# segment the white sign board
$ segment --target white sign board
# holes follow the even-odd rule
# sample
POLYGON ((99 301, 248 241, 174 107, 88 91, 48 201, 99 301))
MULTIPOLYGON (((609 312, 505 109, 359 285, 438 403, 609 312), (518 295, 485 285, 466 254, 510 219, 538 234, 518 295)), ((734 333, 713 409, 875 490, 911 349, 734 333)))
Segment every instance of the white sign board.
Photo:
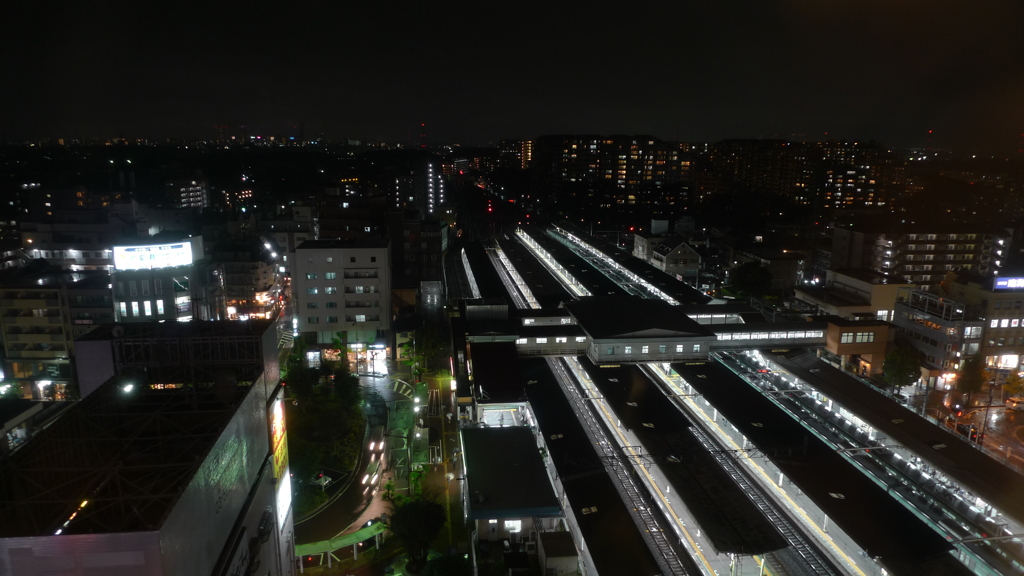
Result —
POLYGON ((114 265, 116 270, 132 270, 162 268, 188 265, 192 264, 192 248, 190 242, 180 242, 180 243, 156 245, 113 247, 114 265))

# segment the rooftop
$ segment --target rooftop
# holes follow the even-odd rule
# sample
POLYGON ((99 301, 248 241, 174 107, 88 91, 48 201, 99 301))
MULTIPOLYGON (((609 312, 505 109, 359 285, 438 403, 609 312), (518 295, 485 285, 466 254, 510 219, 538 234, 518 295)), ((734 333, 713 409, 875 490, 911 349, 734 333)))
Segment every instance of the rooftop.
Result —
POLYGON ((44 536, 56 533, 70 534, 157 531, 233 415, 247 388, 238 387, 225 391, 185 389, 153 390, 142 386, 126 394, 114 379, 68 409, 58 420, 30 440, 27 446, 0 462, 0 537, 44 536))
POLYGON ((462 434, 467 472, 467 490, 469 495, 470 517, 476 519, 492 519, 534 516, 561 516, 561 509, 546 472, 534 435, 529 427, 513 427, 463 429, 462 434))
POLYGON ((566 307, 577 321, 593 339, 603 339, 629 337, 688 336, 704 336, 713 337, 713 333, 687 316, 684 310, 678 306, 673 306, 662 300, 645 299, 631 296, 607 295, 588 297, 565 303, 566 307))
POLYGON ((834 271, 834 274, 844 276, 873 284, 883 285, 896 284, 913 286, 914 284, 907 282, 902 276, 886 275, 874 270, 864 269, 847 268, 834 271))

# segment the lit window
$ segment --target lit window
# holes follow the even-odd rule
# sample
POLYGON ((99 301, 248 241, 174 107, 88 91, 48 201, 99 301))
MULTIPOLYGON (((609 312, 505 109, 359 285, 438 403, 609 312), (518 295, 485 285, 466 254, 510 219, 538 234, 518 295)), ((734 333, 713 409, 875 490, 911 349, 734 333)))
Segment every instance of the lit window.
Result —
POLYGON ((582 343, 586 341, 586 337, 578 336, 574 340, 578 343, 582 343))
POLYGON ((504 520, 504 526, 506 531, 512 533, 517 533, 521 531, 522 525, 522 520, 504 520))
POLYGON ((565 343, 567 342, 567 338, 565 337, 556 337, 556 343, 565 343))
POLYGON ((990 323, 990 328, 994 328, 998 327, 998 319, 992 319, 990 323))
POLYGON ((684 345, 680 344, 678 344, 677 346, 676 344, 675 351, 677 353, 683 353, 684 349, 684 345))
POLYGON ((145 316, 152 316, 152 306, 150 301, 144 301, 144 312, 145 316))
POLYGON ((120 309, 120 313, 122 317, 128 316, 127 315, 127 306, 126 302, 121 302, 119 303, 120 309))
POLYGON ((314 295, 318 294, 318 289, 315 287, 307 287, 306 292, 309 295, 314 295))
POLYGON ((317 279, 317 274, 312 272, 306 274, 306 278, 310 280, 317 279))
POLYGON ((649 352, 649 346, 647 345, 643 345, 641 348, 641 353, 644 354, 648 354, 649 352))
POLYGON ((525 338, 519 338, 514 342, 517 344, 525 344, 527 343, 527 339, 525 338))
POLYGON ((164 313, 164 304, 163 300, 157 300, 156 303, 157 314, 159 315, 163 315, 164 313))
POLYGON ((366 322, 366 315, 356 315, 355 318, 355 322, 366 322))
POLYGON ((547 342, 547 338, 542 338, 538 337, 537 339, 536 337, 536 343, 539 344, 546 344, 547 342))
POLYGON ((665 345, 659 345, 659 353, 662 354, 666 353, 667 351, 667 346, 665 345))
POLYGON ((329 272, 325 273, 325 279, 328 280, 333 280, 337 278, 337 273, 335 272, 329 272))
POLYGON ((841 333, 841 338, 840 343, 846 344, 848 343, 852 343, 854 338, 854 333, 849 332, 847 333, 841 333))
POLYGON ((531 318, 527 318, 523 320, 524 325, 529 325, 534 323, 535 321, 535 319, 531 318))
POLYGON ((1000 322, 1000 326, 1001 328, 1005 328, 1009 326, 1009 320, 1007 319, 1002 319, 1000 322))
POLYGON ((337 292, 337 287, 329 286, 325 288, 325 294, 336 294, 337 292))
POLYGON ((632 346, 625 346, 624 349, 624 354, 631 354, 632 352, 632 346))
POLYGON ((139 310, 139 304, 137 301, 133 301, 132 303, 131 301, 132 313, 133 317, 137 317, 140 315, 139 310))
POLYGON ((699 344, 694 344, 692 350, 692 351, 696 353, 701 351, 701 345, 699 344))

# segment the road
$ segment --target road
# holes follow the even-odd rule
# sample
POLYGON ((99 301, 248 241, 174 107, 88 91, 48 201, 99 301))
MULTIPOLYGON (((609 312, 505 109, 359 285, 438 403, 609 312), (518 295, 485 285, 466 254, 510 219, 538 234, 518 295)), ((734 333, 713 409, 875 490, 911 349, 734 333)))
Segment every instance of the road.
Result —
MULTIPOLYGON (((295 536, 297 545, 327 540, 342 534, 357 520, 373 500, 376 492, 371 485, 362 486, 363 472, 374 459, 380 457, 377 451, 368 451, 365 443, 353 476, 338 481, 349 483, 341 489, 326 506, 312 516, 295 523, 295 536)), ((382 391, 387 391, 388 378, 366 377, 359 377, 364 390, 364 396, 369 403, 366 413, 370 430, 385 424, 387 408, 382 391)), ((368 438, 367 441, 379 442, 384 438, 368 438)))

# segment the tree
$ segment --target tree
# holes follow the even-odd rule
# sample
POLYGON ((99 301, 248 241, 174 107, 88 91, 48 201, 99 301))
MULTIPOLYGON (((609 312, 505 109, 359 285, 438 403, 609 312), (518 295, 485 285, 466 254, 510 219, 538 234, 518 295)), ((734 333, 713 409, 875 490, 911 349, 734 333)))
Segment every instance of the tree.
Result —
POLYGON ((1014 370, 1008 375, 1003 384, 1004 395, 1011 397, 1016 397, 1024 395, 1024 377, 1022 377, 1021 373, 1014 370))
POLYGON ((968 395, 964 406, 969 408, 972 395, 980 390, 987 379, 986 367, 980 356, 975 355, 965 358, 962 362, 957 376, 956 383, 957 390, 962 393, 968 395))
POLYGON ((896 389, 911 385, 920 378, 920 358, 918 352, 912 348, 902 347, 895 347, 886 354, 883 366, 884 378, 889 385, 896 389))
POLYGON ((417 499, 405 503, 396 510, 390 521, 390 529, 400 541, 409 558, 407 568, 410 572, 417 573, 425 566, 430 545, 438 535, 445 524, 445 509, 441 504, 429 500, 417 499))
POLYGON ((734 269, 730 276, 730 286, 736 291, 746 295, 760 297, 769 291, 773 280, 773 276, 767 268, 760 266, 760 264, 752 261, 741 265, 734 269))

